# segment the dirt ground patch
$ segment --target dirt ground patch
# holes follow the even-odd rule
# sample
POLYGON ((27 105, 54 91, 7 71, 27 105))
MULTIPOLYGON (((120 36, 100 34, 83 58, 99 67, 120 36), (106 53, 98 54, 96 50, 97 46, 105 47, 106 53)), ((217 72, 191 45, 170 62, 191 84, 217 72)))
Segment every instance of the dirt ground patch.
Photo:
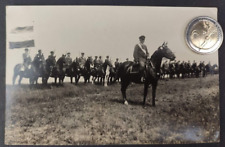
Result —
POLYGON ((219 142, 219 133, 220 128, 219 119, 219 84, 218 75, 204 78, 173 79, 171 80, 160 80, 157 88, 156 103, 155 107, 151 107, 151 88, 147 100, 147 108, 142 107, 143 93, 143 85, 137 84, 133 84, 128 87, 127 95, 129 106, 123 104, 119 83, 105 87, 97 85, 79 83, 78 85, 74 85, 67 83, 62 87, 53 86, 45 87, 39 85, 35 87, 29 87, 28 85, 16 86, 7 86, 6 93, 6 113, 5 136, 5 144, 10 145, 87 145, 92 144, 96 145, 111 144, 154 144, 163 143, 167 144, 174 143, 200 143, 219 142))

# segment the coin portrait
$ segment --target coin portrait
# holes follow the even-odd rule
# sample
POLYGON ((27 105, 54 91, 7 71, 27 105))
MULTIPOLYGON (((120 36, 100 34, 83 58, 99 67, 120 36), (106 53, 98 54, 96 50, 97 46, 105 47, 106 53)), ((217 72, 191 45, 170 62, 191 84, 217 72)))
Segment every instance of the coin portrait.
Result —
POLYGON ((187 42, 190 48, 196 52, 201 53, 208 53, 213 52, 218 49, 219 49, 220 45, 221 45, 223 36, 221 27, 220 26, 214 19, 207 17, 197 17, 189 23, 186 34, 187 42))

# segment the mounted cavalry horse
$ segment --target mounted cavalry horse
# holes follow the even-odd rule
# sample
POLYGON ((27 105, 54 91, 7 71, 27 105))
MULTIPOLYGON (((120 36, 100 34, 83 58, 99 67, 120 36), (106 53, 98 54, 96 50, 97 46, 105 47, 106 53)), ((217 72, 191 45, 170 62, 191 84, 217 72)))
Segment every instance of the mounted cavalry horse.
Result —
MULTIPOLYGON (((148 59, 146 64, 145 71, 144 91, 143 105, 145 105, 146 97, 148 92, 148 88, 151 83, 152 86, 152 105, 155 106, 156 89, 159 77, 161 63, 163 57, 173 60, 176 58, 173 52, 167 47, 167 43, 164 42, 153 54, 150 59, 148 59)), ((139 73, 132 73, 132 69, 133 69, 135 63, 131 61, 127 61, 123 63, 122 64, 119 69, 118 74, 118 75, 121 79, 121 90, 124 102, 124 104, 127 104, 128 106, 128 103, 126 95, 126 90, 128 86, 131 82, 139 83, 140 81, 140 77, 139 73)))
POLYGON ((62 85, 65 77, 66 68, 65 63, 66 65, 65 55, 61 55, 63 56, 59 58, 56 63, 56 66, 53 68, 52 73, 50 76, 55 78, 55 85, 57 82, 57 78, 59 78, 59 84, 62 85))
POLYGON ((42 79, 45 79, 41 81, 45 84, 47 84, 47 82, 50 76, 51 77, 55 79, 55 85, 57 82, 57 78, 59 78, 59 84, 62 85, 65 77, 65 73, 66 69, 65 64, 66 63, 65 59, 65 55, 64 55, 58 59, 56 63, 55 57, 50 58, 46 59, 46 63, 44 72, 42 72, 42 79))
POLYGON ((112 75, 114 71, 112 68, 113 68, 111 61, 107 60, 103 63, 104 64, 98 66, 97 68, 93 69, 92 70, 93 81, 95 84, 96 79, 98 79, 98 83, 100 78, 100 83, 105 86, 108 86, 108 84, 110 76, 110 71, 111 73, 112 75))
POLYGON ((45 67, 45 61, 41 60, 38 60, 34 59, 33 63, 32 61, 29 67, 25 68, 26 67, 22 64, 18 64, 14 67, 13 84, 14 86, 15 84, 15 82, 18 75, 19 77, 19 79, 18 84, 20 85, 23 78, 29 78, 29 83, 32 84, 36 83, 37 85, 37 81, 39 77, 42 77, 42 73, 45 67))
POLYGON ((75 81, 76 85, 78 83, 81 76, 83 76, 84 80, 84 83, 89 82, 91 74, 91 67, 93 63, 93 61, 92 57, 88 57, 84 64, 85 65, 81 65, 78 60, 74 61, 71 66, 72 69, 70 70, 74 72, 71 74, 74 78, 75 76, 75 81))

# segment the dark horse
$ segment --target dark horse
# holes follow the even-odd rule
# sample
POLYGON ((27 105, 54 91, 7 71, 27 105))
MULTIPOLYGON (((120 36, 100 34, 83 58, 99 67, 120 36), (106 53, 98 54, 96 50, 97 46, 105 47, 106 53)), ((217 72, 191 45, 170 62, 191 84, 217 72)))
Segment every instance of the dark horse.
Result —
POLYGON ((78 83, 81 76, 83 76, 84 80, 84 83, 90 82, 91 70, 91 65, 93 64, 93 60, 92 57, 88 57, 88 58, 85 63, 83 67, 80 67, 79 63, 77 62, 73 63, 73 69, 75 76, 75 80, 76 84, 78 83))
POLYGON ((36 70, 33 65, 29 68, 28 69, 24 69, 24 65, 22 64, 17 64, 14 68, 13 81, 13 85, 15 85, 16 79, 18 75, 19 77, 18 84, 20 85, 23 78, 29 78, 29 83, 31 84, 35 84, 33 83, 37 80, 36 79, 38 76, 36 72, 36 70))
POLYGON ((75 78, 75 83, 79 81, 77 80, 78 76, 79 73, 78 72, 79 63, 75 61, 74 61, 67 67, 66 72, 66 76, 71 78, 70 79, 71 85, 73 82, 73 78, 75 78))
POLYGON ((48 72, 48 76, 51 77, 55 78, 55 84, 57 84, 57 78, 59 78, 59 84, 62 85, 63 85, 63 83, 65 76, 66 69, 65 64, 66 62, 64 54, 63 56, 58 59, 56 63, 52 63, 46 62, 48 63, 46 68, 48 72))
POLYGON ((112 63, 108 60, 106 60, 103 64, 96 68, 97 69, 92 70, 92 71, 93 80, 94 84, 97 77, 99 83, 99 77, 100 79, 100 83, 105 86, 108 86, 109 79, 110 77, 109 78, 110 74, 110 70, 112 70, 112 63))
MULTIPOLYGON (((146 97, 148 92, 148 88, 151 83, 152 86, 152 105, 155 106, 155 103, 156 89, 159 77, 161 63, 163 57, 173 60, 176 58, 173 52, 167 47, 167 43, 164 42, 153 54, 150 59, 147 60, 145 71, 146 74, 144 84, 144 94, 143 105, 145 105, 146 97)), ((121 90, 124 102, 124 104, 128 104, 126 96, 126 90, 128 86, 131 82, 139 83, 140 81, 140 75, 138 74, 131 73, 131 70, 134 64, 134 62, 130 61, 129 61, 122 63, 122 64, 119 69, 118 74, 121 78, 121 90)))
POLYGON ((20 85, 23 78, 29 78, 29 82, 30 84, 34 84, 36 82, 37 85, 38 78, 41 76, 42 76, 42 72, 44 67, 45 66, 44 61, 38 61, 34 60, 29 67, 25 68, 26 67, 22 64, 18 64, 14 67, 13 84, 14 86, 15 84, 15 82, 18 75, 19 77, 19 79, 18 84, 20 85))

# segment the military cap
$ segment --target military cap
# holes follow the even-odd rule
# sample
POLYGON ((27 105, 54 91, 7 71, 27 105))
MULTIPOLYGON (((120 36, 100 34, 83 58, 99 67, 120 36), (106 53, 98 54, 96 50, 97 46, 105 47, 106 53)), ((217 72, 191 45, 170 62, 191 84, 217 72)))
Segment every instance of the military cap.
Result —
POLYGON ((146 36, 142 35, 138 38, 144 40, 146 38, 144 37, 146 36))
POLYGON ((39 48, 38 52, 42 52, 41 48, 40 50, 39 48))
POLYGON ((25 51, 28 51, 28 48, 25 48, 25 51))
POLYGON ((109 58, 109 56, 106 56, 106 58, 109 58))
POLYGON ((54 53, 54 51, 49 52, 52 53, 54 53))
POLYGON ((81 52, 81 54, 84 54, 84 52, 81 52))
POLYGON ((70 52, 66 53, 69 54, 70 54, 70 52))

